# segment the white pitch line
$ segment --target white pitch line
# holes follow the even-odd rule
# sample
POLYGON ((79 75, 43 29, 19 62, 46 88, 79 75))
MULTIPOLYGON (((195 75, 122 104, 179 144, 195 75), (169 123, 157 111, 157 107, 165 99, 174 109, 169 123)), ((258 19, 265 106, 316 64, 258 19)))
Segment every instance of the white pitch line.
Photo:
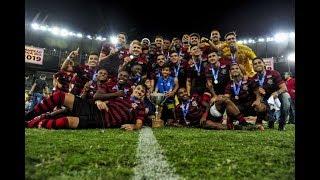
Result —
POLYGON ((145 127, 140 130, 139 138, 139 142, 136 157, 137 155, 138 164, 135 168, 135 173, 134 180, 147 180, 151 179, 164 180, 170 180, 183 179, 175 174, 174 168, 169 166, 163 153, 152 131, 150 127, 145 127))

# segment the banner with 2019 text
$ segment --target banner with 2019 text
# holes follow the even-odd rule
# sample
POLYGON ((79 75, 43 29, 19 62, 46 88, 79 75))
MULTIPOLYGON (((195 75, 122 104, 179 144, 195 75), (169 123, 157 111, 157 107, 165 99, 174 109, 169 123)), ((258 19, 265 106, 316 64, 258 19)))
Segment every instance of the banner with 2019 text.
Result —
POLYGON ((43 65, 44 48, 43 50, 43 48, 39 48, 25 45, 25 63, 30 63, 34 64, 43 65))

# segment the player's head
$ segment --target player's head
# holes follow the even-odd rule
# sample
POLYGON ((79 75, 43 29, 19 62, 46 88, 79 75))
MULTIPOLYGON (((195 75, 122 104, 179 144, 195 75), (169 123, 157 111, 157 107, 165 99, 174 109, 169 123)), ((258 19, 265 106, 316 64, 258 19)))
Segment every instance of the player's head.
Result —
POLYGON ((186 88, 179 88, 177 92, 177 94, 179 101, 185 102, 185 101, 189 100, 189 98, 186 88))
POLYGON ((157 63, 159 66, 163 66, 166 60, 164 55, 163 54, 159 54, 157 57, 157 63))
POLYGON ((136 40, 135 40, 131 42, 129 50, 129 53, 134 55, 135 56, 139 56, 142 52, 142 47, 140 42, 136 40))
POLYGON ((90 52, 88 59, 88 62, 87 63, 89 67, 96 67, 98 65, 99 59, 99 54, 96 52, 90 52))
POLYGON ((262 72, 264 71, 266 67, 264 62, 262 58, 258 57, 257 57, 252 60, 253 66, 254 71, 257 72, 262 72))
POLYGON ((138 99, 142 100, 144 97, 146 93, 147 88, 144 84, 140 84, 138 85, 133 89, 132 96, 138 99))
POLYGON ((118 79, 117 77, 118 83, 119 84, 126 84, 128 81, 129 77, 129 73, 126 71, 120 71, 118 74, 118 79))
POLYGON ((131 69, 132 75, 135 75, 133 76, 138 75, 142 75, 142 71, 143 69, 141 65, 140 64, 137 64, 133 65, 131 69))
POLYGON ((169 63, 165 63, 162 67, 161 69, 161 73, 163 77, 168 77, 169 76, 171 71, 170 72, 170 67, 169 63))
POLYGON ((97 74, 97 80, 100 81, 106 81, 108 77, 108 73, 106 69, 102 67, 99 67, 97 74))
POLYGON ((192 45, 190 48, 190 54, 193 56, 198 56, 202 55, 202 52, 200 48, 198 48, 200 47, 196 45, 192 45))
POLYGON ((236 33, 234 32, 230 32, 225 35, 225 40, 228 44, 232 44, 236 43, 236 33))
POLYGON ((212 64, 214 64, 218 62, 220 57, 219 56, 217 51, 210 51, 208 54, 208 62, 212 64))
POLYGON ((200 35, 197 33, 193 33, 191 34, 190 35, 190 45, 198 45, 200 41, 200 35))
POLYGON ((73 71, 74 61, 70 59, 66 59, 61 66, 61 70, 69 72, 72 72, 73 71))
POLYGON ((117 37, 119 43, 122 45, 126 44, 126 38, 127 40, 126 36, 127 36, 125 32, 120 32, 117 37))
POLYGON ((170 54, 170 61, 173 63, 177 63, 181 58, 177 52, 175 51, 171 51, 170 54))
POLYGON ((243 77, 243 75, 239 66, 239 64, 235 63, 234 63, 230 65, 230 73, 231 79, 232 79, 239 76, 243 77))
POLYGON ((211 32, 211 34, 210 39, 214 42, 218 42, 219 41, 221 37, 219 31, 215 29, 214 28, 211 32))

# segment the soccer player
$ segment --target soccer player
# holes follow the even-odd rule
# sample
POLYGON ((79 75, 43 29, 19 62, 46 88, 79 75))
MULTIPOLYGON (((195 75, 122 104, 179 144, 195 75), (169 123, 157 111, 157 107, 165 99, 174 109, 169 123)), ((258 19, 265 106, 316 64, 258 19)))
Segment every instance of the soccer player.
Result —
POLYGON ((252 61, 256 56, 252 49, 245 45, 237 43, 236 37, 236 33, 234 32, 230 32, 225 35, 225 40, 227 44, 227 46, 225 46, 221 49, 222 53, 222 57, 223 57, 229 60, 229 65, 233 62, 237 62, 240 66, 240 67, 243 72, 244 76, 249 77, 253 77, 251 76, 255 75, 255 71, 253 70, 252 61))
MULTIPOLYGON (((89 55, 87 63, 84 65, 75 66, 73 69, 74 73, 76 73, 71 82, 73 87, 72 88, 70 92, 71 93, 77 96, 79 96, 81 93, 83 89, 85 84, 94 78, 94 74, 96 74, 98 66, 98 62, 99 58, 98 53, 94 52, 91 52, 89 55)), ((71 53, 71 59, 77 57, 77 54, 72 52, 71 53)))
POLYGON ((74 62, 70 59, 68 59, 63 62, 63 63, 60 70, 56 73, 55 73, 53 77, 53 81, 54 91, 62 91, 67 93, 70 91, 71 87, 71 81, 74 75, 73 70, 74 62))
POLYGON ((120 71, 116 82, 112 81, 108 81, 104 83, 100 83, 96 92, 94 95, 93 99, 96 100, 101 100, 105 101, 114 98, 122 98, 129 99, 132 92, 131 86, 128 81, 129 77, 129 75, 127 71, 120 71))
POLYGON ((187 76, 186 87, 188 94, 188 95, 195 96, 202 96, 205 91, 206 87, 205 68, 207 64, 207 61, 205 61, 201 58, 202 53, 201 49, 198 46, 194 45, 196 46, 191 46, 190 51, 190 53, 192 57, 188 61, 187 76))
POLYGON ((262 124, 261 123, 263 119, 266 119, 266 105, 262 103, 258 106, 257 105, 253 106, 252 105, 256 97, 250 85, 250 81, 245 80, 238 64, 234 63, 236 64, 231 64, 230 71, 231 81, 230 81, 225 89, 225 96, 229 97, 233 103, 237 106, 240 111, 240 112, 244 114, 244 116, 257 116, 257 121, 255 122, 261 122, 257 124, 257 125, 260 130, 264 130, 264 128, 262 124))
POLYGON ((179 87, 186 87, 186 70, 188 65, 186 61, 187 60, 182 59, 181 55, 180 57, 177 51, 171 51, 170 54, 170 62, 169 62, 171 70, 171 76, 178 78, 179 87))
MULTIPOLYGON (((258 58, 253 59, 253 68, 257 74, 252 78, 252 86, 256 94, 256 99, 253 105, 256 106, 260 106, 261 103, 268 104, 267 102, 271 95, 274 98, 279 98, 281 105, 281 113, 279 122, 279 126, 278 130, 284 130, 285 126, 286 120, 289 114, 290 102, 290 95, 288 94, 286 85, 278 71, 272 70, 267 70, 264 62, 262 58, 256 57, 258 58)), ((269 107, 267 110, 268 116, 268 128, 274 128, 274 121, 275 123, 274 115, 275 111, 271 111, 269 107)), ((261 121, 256 123, 262 123, 261 121)))
POLYGON ((126 130, 136 130, 141 128, 144 120, 145 113, 145 109, 142 101, 145 94, 146 87, 142 85, 138 85, 133 91, 130 99, 125 99, 117 98, 106 101, 97 101, 93 102, 84 100, 73 95, 62 92, 54 93, 51 97, 46 99, 41 103, 37 105, 33 111, 25 117, 30 119, 40 114, 51 110, 55 106, 62 104, 72 111, 73 116, 70 116, 57 119, 34 119, 26 124, 28 127, 51 128, 57 129, 66 128, 78 129, 85 128, 118 128, 120 127, 126 130))

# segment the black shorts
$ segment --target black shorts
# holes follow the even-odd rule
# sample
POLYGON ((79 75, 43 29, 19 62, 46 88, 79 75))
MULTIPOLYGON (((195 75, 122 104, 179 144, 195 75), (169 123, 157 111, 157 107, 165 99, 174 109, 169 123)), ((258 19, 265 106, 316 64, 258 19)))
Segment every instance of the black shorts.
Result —
POLYGON ((240 111, 244 116, 256 116, 256 113, 254 109, 251 105, 253 102, 248 103, 236 104, 236 105, 240 111))
POLYGON ((213 102, 210 106, 210 108, 208 113, 207 120, 210 120, 214 122, 222 123, 223 121, 223 116, 226 109, 225 105, 221 104, 223 105, 220 105, 219 110, 217 107, 213 102), (216 110, 222 115, 218 117, 212 115, 210 111, 211 107, 215 105, 216 106, 216 110))
POLYGON ((72 111, 72 115, 76 117, 79 117, 79 123, 78 127, 79 129, 88 128, 103 128, 103 118, 104 114, 99 110, 94 102, 95 101, 85 100, 84 100, 78 97, 75 97, 75 98, 72 111))

